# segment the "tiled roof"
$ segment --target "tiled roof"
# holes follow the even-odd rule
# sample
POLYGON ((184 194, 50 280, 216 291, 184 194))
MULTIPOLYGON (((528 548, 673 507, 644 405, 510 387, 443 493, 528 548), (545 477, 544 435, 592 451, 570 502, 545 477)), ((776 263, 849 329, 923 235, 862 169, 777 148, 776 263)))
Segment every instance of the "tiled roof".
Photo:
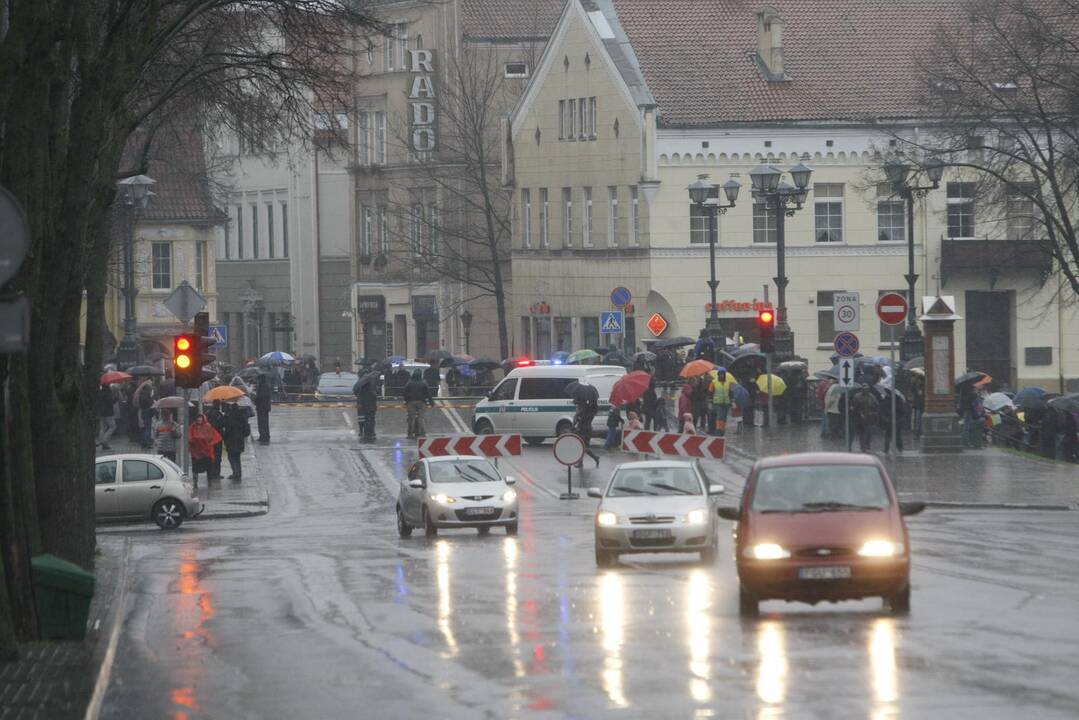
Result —
POLYGON ((565 4, 565 0, 459 0, 461 31, 464 38, 475 40, 544 40, 550 36, 560 16, 565 4))
POLYGON ((661 126, 686 127, 748 122, 895 119, 919 116, 918 96, 925 83, 916 66, 918 57, 933 42, 933 29, 943 21, 962 17, 960 0, 769 0, 765 2, 742 0, 612 0, 638 59, 649 89, 657 100, 661 126), (756 61, 758 13, 768 7, 783 20, 783 53, 786 81, 769 81, 756 61))
MULTIPOLYGON (((225 223, 227 215, 215 205, 209 188, 202 137, 197 131, 166 128, 158 133, 149 152, 145 174, 157 181, 152 188, 153 196, 145 209, 139 213, 142 222, 180 222, 192 224, 212 224, 225 223)), ((128 149, 139 147, 138 139, 134 137, 128 149)), ((129 167, 130 160, 125 163, 125 168, 129 167)))

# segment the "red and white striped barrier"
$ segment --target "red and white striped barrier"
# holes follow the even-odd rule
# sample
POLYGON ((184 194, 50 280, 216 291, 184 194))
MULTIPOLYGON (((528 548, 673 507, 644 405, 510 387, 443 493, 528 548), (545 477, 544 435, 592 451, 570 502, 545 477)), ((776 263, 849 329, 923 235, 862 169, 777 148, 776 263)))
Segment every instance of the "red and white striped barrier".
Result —
POLYGON ((702 435, 695 435, 672 433, 666 433, 638 430, 623 431, 622 449, 625 451, 658 455, 669 455, 689 457, 723 459, 725 450, 725 438, 702 435))
POLYGON ((473 455, 491 457, 500 457, 519 456, 522 452, 522 436, 518 434, 493 434, 489 435, 462 435, 422 437, 418 439, 419 458, 453 455, 473 455))

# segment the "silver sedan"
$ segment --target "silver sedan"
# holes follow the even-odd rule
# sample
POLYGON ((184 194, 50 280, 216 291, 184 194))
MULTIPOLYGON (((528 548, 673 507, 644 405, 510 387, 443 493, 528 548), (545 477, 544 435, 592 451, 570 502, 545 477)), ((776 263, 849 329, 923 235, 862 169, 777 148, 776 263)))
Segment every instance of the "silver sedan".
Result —
POLYGON ((504 477, 488 458, 475 456, 445 456, 420 459, 411 466, 406 479, 401 482, 396 509, 398 533, 403 538, 409 537, 414 528, 423 528, 428 537, 436 535, 440 528, 477 528, 480 534, 487 534, 491 527, 505 527, 507 535, 516 535, 518 528, 518 501, 514 477, 504 477))
POLYGON ((588 496, 602 499, 595 514, 595 554, 597 566, 610 566, 623 553, 699 552, 703 563, 713 563, 716 555, 716 513, 710 498, 723 492, 721 485, 707 485, 694 463, 681 461, 646 461, 621 464, 616 468, 606 489, 589 489, 588 496))
POLYGON ((167 458, 148 454, 116 454, 96 458, 95 477, 95 512, 98 520, 130 519, 152 519, 160 528, 169 530, 178 528, 185 520, 199 515, 205 509, 181 468, 167 458))

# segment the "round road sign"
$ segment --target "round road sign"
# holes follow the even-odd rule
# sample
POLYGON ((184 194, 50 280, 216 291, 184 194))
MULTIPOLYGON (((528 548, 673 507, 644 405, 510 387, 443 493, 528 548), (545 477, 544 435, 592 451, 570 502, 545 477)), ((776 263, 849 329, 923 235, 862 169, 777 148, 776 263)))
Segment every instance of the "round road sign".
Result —
POLYGON ((857 317, 857 311, 852 305, 844 305, 839 307, 837 311, 839 320, 843 323, 852 323, 857 317))
POLYGON ((571 433, 566 433, 558 437, 555 442, 553 448, 553 453, 556 460, 564 465, 570 466, 575 465, 582 461, 585 450, 585 446, 584 442, 578 435, 571 433))
POLYGON ((610 300, 613 305, 620 308, 629 304, 632 299, 632 294, 626 287, 618 286, 610 293, 610 300))
POLYGON ((888 293, 880 297, 877 303, 877 312, 878 316, 883 323, 890 325, 899 325, 903 323, 907 315, 909 308, 907 300, 904 296, 897 293, 888 293))
POLYGON ((836 335, 834 342, 834 348, 837 354, 843 357, 852 357, 858 353, 860 346, 859 340, 855 334, 851 332, 842 332, 836 335))
POLYGON ((11 279, 19 270, 29 249, 29 228, 23 211, 14 196, 7 190, 0 186, 0 285, 11 279))

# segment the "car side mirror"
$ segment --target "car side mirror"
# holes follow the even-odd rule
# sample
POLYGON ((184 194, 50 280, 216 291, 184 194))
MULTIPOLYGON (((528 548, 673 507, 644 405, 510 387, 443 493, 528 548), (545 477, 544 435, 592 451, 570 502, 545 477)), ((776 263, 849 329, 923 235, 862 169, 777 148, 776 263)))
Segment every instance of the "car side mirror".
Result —
POLYGON ((908 502, 899 502, 899 508, 901 516, 911 516, 919 514, 925 510, 927 506, 925 502, 915 501, 908 502))
POLYGON ((508 485, 515 485, 517 481, 515 477, 513 476, 506 476, 505 479, 505 483, 508 485))
POLYGON ((598 488, 589 488, 587 491, 587 497, 593 498, 602 499, 603 495, 602 491, 598 488))
POLYGON ((423 489, 425 486, 424 480, 416 478, 418 479, 411 479, 409 482, 409 487, 416 489, 423 489))
POLYGON ((723 485, 715 484, 711 484, 708 489, 708 495, 718 495, 723 493, 725 489, 723 485))
POLYGON ((718 516, 726 520, 737 521, 740 519, 740 510, 736 507, 718 507, 717 512, 718 516))

